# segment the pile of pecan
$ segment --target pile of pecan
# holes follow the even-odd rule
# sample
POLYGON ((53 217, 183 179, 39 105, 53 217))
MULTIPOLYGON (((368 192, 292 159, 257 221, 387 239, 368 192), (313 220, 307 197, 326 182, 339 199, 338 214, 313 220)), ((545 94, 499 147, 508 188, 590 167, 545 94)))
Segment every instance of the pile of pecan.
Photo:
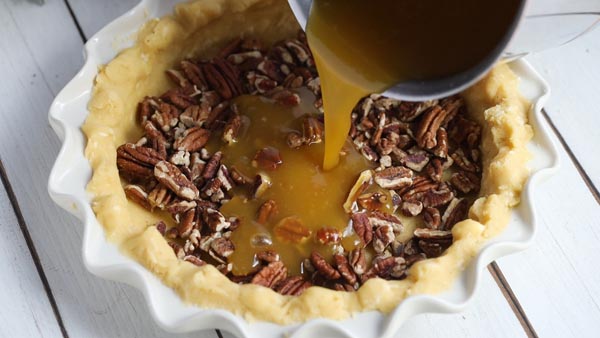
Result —
POLYGON ((451 229, 457 223, 467 218, 468 209, 480 189, 481 173, 481 156, 479 148, 482 127, 467 117, 466 105, 458 95, 435 101, 413 103, 394 100, 378 95, 372 95, 363 99, 353 111, 351 137, 355 147, 366 158, 379 167, 362 172, 350 193, 344 207, 351 216, 354 232, 360 237, 363 247, 374 254, 370 269, 362 275, 354 270, 362 282, 374 276, 390 279, 402 279, 411 265, 420 260, 440 256, 453 242, 451 229), (397 215, 379 212, 383 203, 391 203, 394 211, 409 217, 419 217, 424 225, 415 230, 411 239, 407 241, 397 240, 405 229, 397 215), (377 185, 378 192, 365 192, 373 185, 377 185))
MULTIPOLYGON (((124 144, 117 149, 117 167, 122 178, 129 183, 123 188, 128 198, 150 211, 164 211, 170 213, 177 226, 169 227, 161 221, 155 227, 167 240, 178 258, 197 265, 213 264, 233 281, 239 283, 252 283, 269 287, 284 295, 299 295, 312 284, 350 292, 357 289, 369 278, 403 279, 409 266, 421 259, 438 256, 452 243, 451 227, 465 217, 469 205, 467 197, 478 192, 480 179, 480 158, 479 153, 480 127, 466 117, 464 105, 458 96, 435 102, 415 103, 401 102, 373 95, 362 100, 352 114, 353 125, 350 135, 357 149, 379 168, 363 172, 344 206, 362 245, 350 252, 339 251, 330 262, 315 251, 304 262, 302 276, 290 276, 277 253, 269 250, 256 254, 258 265, 253 273, 245 276, 234 276, 228 258, 236 250, 230 236, 240 224, 240 220, 221 214, 220 207, 231 199, 234 191, 245 191, 245 196, 258 199, 269 186, 269 177, 263 173, 250 178, 235 168, 226 166, 222 160, 227 154, 220 151, 210 153, 205 147, 209 141, 219 139, 224 146, 236 141, 243 123, 233 99, 241 95, 258 95, 282 105, 297 106, 301 100, 296 90, 301 87, 308 88, 315 96, 314 106, 322 111, 319 77, 304 35, 279 42, 268 48, 256 39, 239 39, 225 46, 216 57, 206 60, 182 60, 177 68, 166 71, 175 86, 159 97, 147 97, 138 104, 138 121, 145 134, 137 142, 124 144), (405 215, 423 217, 425 227, 416 230, 413 239, 403 243, 395 239, 404 229, 399 217, 377 210, 388 196, 378 193, 364 193, 374 183, 389 191, 393 204, 405 215), (452 177, 446 177, 449 169, 452 177)), ((287 144, 294 149, 322 141, 324 136, 320 118, 306 116, 301 132, 291 132, 287 137, 287 144)), ((269 147, 257 151, 254 164, 265 169, 274 170, 282 163, 277 150, 269 147)), ((257 213, 259 218, 268 218, 272 202, 267 200, 257 213)), ((327 243, 331 234, 322 233, 327 243)))

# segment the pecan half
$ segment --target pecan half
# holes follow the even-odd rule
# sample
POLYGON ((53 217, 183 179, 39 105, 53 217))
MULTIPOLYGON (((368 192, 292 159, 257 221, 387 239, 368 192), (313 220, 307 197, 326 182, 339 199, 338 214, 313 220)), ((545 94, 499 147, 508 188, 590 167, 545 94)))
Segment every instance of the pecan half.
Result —
POLYGON ((295 73, 291 73, 287 75, 282 84, 284 88, 293 89, 297 89, 301 87, 304 83, 304 79, 301 75, 293 74, 295 73))
POLYGON ((383 253, 388 246, 394 241, 395 237, 394 231, 392 227, 388 225, 384 225, 376 228, 374 232, 373 241, 373 248, 375 252, 379 254, 383 253))
POLYGON ((435 241, 420 240, 418 243, 419 248, 425 253, 426 257, 431 258, 437 257, 441 255, 443 252, 451 243, 444 245, 441 243, 435 241))
POLYGON ((468 158, 463 149, 459 148, 455 152, 451 154, 452 159, 454 160, 454 164, 458 166, 460 168, 466 171, 471 172, 479 172, 480 170, 479 166, 475 163, 474 163, 468 158))
POLYGON ((246 74, 247 81, 251 87, 253 87, 252 93, 264 94, 273 90, 278 87, 278 82, 272 79, 265 75, 260 74, 254 71, 251 71, 246 74))
POLYGON ((164 93, 161 97, 163 101, 167 102, 180 109, 183 110, 195 103, 195 100, 188 94, 198 95, 199 93, 195 93, 193 88, 188 86, 189 90, 190 88, 189 93, 186 93, 184 88, 174 88, 164 93))
POLYGON ((222 164, 218 169, 216 179, 220 180, 222 188, 226 191, 230 191, 233 187, 235 183, 232 178, 229 171, 226 166, 222 164))
POLYGON ((376 276, 387 279, 390 278, 401 278, 405 275, 406 269, 406 260, 402 257, 398 257, 390 256, 388 257, 378 257, 373 260, 373 265, 361 278, 363 282, 370 278, 376 277, 376 276))
POLYGON ((216 239, 212 241, 210 246, 211 248, 211 252, 215 254, 219 257, 224 259, 230 256, 234 252, 235 248, 234 244, 230 239, 223 237, 216 239))
POLYGON ((152 122, 147 121, 143 125, 148 141, 150 147, 157 151, 162 158, 167 158, 167 150, 170 146, 165 137, 163 133, 159 130, 156 127, 152 122))
POLYGON ((311 235, 311 231, 304 225, 299 217, 291 216, 282 219, 274 226, 273 231, 274 235, 281 241, 286 242, 298 243, 303 241, 311 235))
POLYGON ((337 291, 346 292, 352 292, 356 291, 355 287, 347 283, 334 283, 333 285, 333 289, 337 291))
POLYGON ((150 178, 154 175, 154 166, 165 159, 155 149, 139 146, 129 143, 117 147, 117 167, 121 175, 132 180, 139 179, 146 180, 150 178))
POLYGON ((222 152, 220 151, 216 151, 210 158, 206 164, 203 169, 202 175, 202 179, 203 178, 207 180, 215 177, 216 174, 220 166, 222 157, 222 152))
POLYGON ((454 194, 445 183, 440 183, 433 189, 426 191, 423 196, 422 200, 424 207, 436 207, 444 205, 450 202, 454 198, 454 194))
POLYGON ((159 103, 157 98, 153 97, 146 97, 141 101, 139 103, 137 109, 137 118, 139 123, 143 124, 150 119, 151 116, 158 107, 159 103))
POLYGON ((267 250, 259 252, 255 255, 255 259, 259 262, 268 264, 280 260, 280 258, 279 254, 272 250, 267 250))
POLYGON ((373 237, 373 232, 372 225, 367 214, 363 212, 364 213, 353 213, 351 216, 352 224, 354 231, 361 240, 364 246, 368 245, 371 241, 373 237))
POLYGON ((334 280, 340 278, 341 274, 326 261, 323 256, 316 251, 312 251, 310 258, 311 262, 315 269, 325 278, 330 280, 334 280))
POLYGON ((338 230, 334 228, 322 228, 316 231, 316 241, 321 244, 323 245, 327 245, 336 244, 340 243, 342 238, 342 233, 338 230))
POLYGON ((170 245, 174 252, 175 256, 179 259, 183 259, 186 255, 186 254, 182 246, 175 242, 168 242, 169 246, 170 245))
MULTIPOLYGON (((197 205, 196 201, 175 200, 166 206, 166 210, 170 213, 173 214, 177 214, 185 212, 189 210, 197 207, 197 205)), ((164 204, 164 201, 159 202, 164 204)))
POLYGON ((262 55, 261 51, 257 50, 249 50, 251 51, 239 52, 241 53, 230 54, 226 57, 228 61, 235 65, 238 65, 248 61, 248 60, 253 59, 261 59, 262 55))
POLYGON ((442 216, 441 221, 444 230, 451 230, 454 225, 460 221, 464 220, 466 218, 468 210, 468 201, 465 199, 460 199, 454 198, 450 203, 442 216))
POLYGON ((219 202, 225 198, 225 194, 222 188, 223 186, 223 182, 220 178, 215 177, 206 182, 206 184, 202 187, 201 191, 204 197, 208 198, 214 202, 219 202))
POLYGON ((467 119, 462 116, 458 116, 453 122, 449 134, 449 138, 458 144, 464 144, 470 148, 474 148, 477 147, 481 134, 481 126, 474 122, 467 119))
POLYGON ((278 149, 273 147, 265 147, 257 152, 252 163, 257 167, 262 169, 269 170, 275 170, 284 163, 281 157, 280 153, 278 149))
POLYGON ((313 285, 308 281, 304 280, 301 276, 291 276, 282 281, 275 286, 275 291, 283 295, 296 296, 300 295, 307 289, 313 285))
POLYGON ((436 156, 442 158, 446 158, 448 155, 448 136, 446 130, 443 128, 439 128, 436 135, 436 146, 430 151, 436 156))
POLYGON ((178 233, 179 237, 183 238, 187 238, 189 236, 196 225, 195 218, 195 209, 191 209, 181 214, 177 215, 177 219, 179 224, 178 229, 178 233))
POLYGON ((441 159, 435 158, 433 158, 425 168, 425 172, 428 176, 432 180, 436 182, 441 182, 443 177, 444 169, 443 164, 441 159))
POLYGON ((407 154, 402 157, 400 161, 406 167, 418 172, 422 171, 425 166, 429 163, 430 159, 429 155, 424 151, 415 147, 409 149, 407 154))
POLYGON ((219 232, 229 228, 231 226, 231 222, 228 221, 222 213, 217 210, 210 208, 204 209, 203 218, 204 221, 213 232, 219 232))
POLYGON ((228 100, 237 96, 242 93, 241 82, 239 71, 226 60, 219 58, 215 58, 210 63, 203 65, 203 71, 208 84, 215 90, 226 100, 228 100))
POLYGON ((193 255, 186 255, 183 259, 184 261, 189 262, 197 266, 203 266, 207 264, 207 263, 197 256, 193 255))
POLYGON ((480 178, 475 174, 471 172, 467 171, 460 171, 453 174, 450 180, 451 185, 461 192, 465 194, 472 192, 478 192, 480 188, 480 178))
POLYGON ((438 185, 438 183, 432 181, 427 178, 422 176, 417 176, 413 181, 413 185, 404 188, 398 191, 403 201, 414 200, 418 200, 422 199, 423 195, 432 189, 436 188, 438 185))
MULTIPOLYGON (((158 184, 157 186, 152 189, 148 195, 148 201, 152 209, 157 208, 163 210, 168 206, 173 199, 172 193, 162 184, 158 184)), ((195 207, 195 202, 194 205, 195 207)))
POLYGON ((423 228, 417 228, 414 232, 415 237, 422 239, 431 240, 429 239, 438 240, 443 240, 452 239, 452 235, 451 231, 439 230, 435 230, 423 228))
POLYGON ((152 207, 148 199, 148 195, 141 186, 131 184, 124 187, 124 191, 126 196, 131 200, 146 209, 151 211, 152 207))
POLYGON ((265 58, 256 66, 256 70, 265 75, 274 81, 278 83, 284 80, 284 75, 281 70, 281 69, 275 61, 269 58, 265 58))
POLYGON ((257 222, 261 224, 266 224, 268 220, 278 213, 277 203, 273 200, 267 200, 267 201, 263 203, 260 207, 258 211, 257 218, 257 222))
POLYGON ((179 119, 186 127, 190 128, 195 126, 202 127, 208 118, 210 114, 210 107, 206 105, 192 105, 187 108, 179 117, 179 119))
POLYGON ((252 284, 260 285, 266 287, 270 288, 274 287, 281 282, 287 277, 287 269, 282 261, 275 261, 262 268, 257 274, 255 274, 251 281, 252 284))
POLYGON ((417 128, 415 135, 415 137, 419 146, 424 149, 433 149, 437 144, 437 131, 448 116, 448 112, 439 105, 435 105, 427 109, 417 128))
POLYGON ((348 260, 344 255, 337 254, 333 256, 333 257, 336 268, 339 272, 342 277, 351 285, 357 285, 358 281, 357 277, 355 273, 352 269, 348 260))
POLYGON ((223 101, 218 104, 211 110, 209 115, 206 119, 203 126, 210 130, 214 130, 223 125, 227 119, 227 117, 231 111, 231 105, 229 101, 223 101))
POLYGON ((163 221, 159 221, 159 222, 155 224, 155 226, 158 232, 163 236, 165 236, 167 230, 167 226, 166 225, 163 221))
POLYGON ((187 168, 184 169, 190 169, 186 166, 189 166, 190 162, 190 153, 187 151, 181 150, 179 150, 174 153, 173 153, 169 159, 169 161, 173 164, 179 166, 183 166, 187 168))
POLYGON ((196 64, 188 60, 183 60, 180 64, 181 68, 187 79, 193 83, 199 89, 203 91, 208 89, 205 77, 200 67, 196 64))
POLYGON ((430 229, 437 229, 440 227, 441 223, 441 218, 439 210, 435 208, 429 207, 428 207, 424 209, 423 214, 423 219, 426 227, 430 229))
POLYGON ((400 121, 405 122, 411 122, 415 120, 428 108, 438 103, 437 101, 415 102, 401 101, 397 109, 400 121))
POLYGON ((225 126, 223 131, 222 140, 226 143, 231 145, 236 142, 239 135, 240 129, 242 125, 242 121, 240 115, 234 114, 229 120, 225 126))
POLYGON ((176 139, 173 145, 176 149, 190 152, 194 152, 200 150, 208 141, 210 137, 210 131, 206 129, 199 127, 193 127, 184 131, 182 136, 176 139))
POLYGON ((299 105, 301 101, 300 96, 296 93, 292 91, 281 87, 277 87, 269 92, 264 94, 264 96, 273 100, 277 103, 284 106, 293 107, 299 105))
POLYGON ((238 185, 245 185, 251 182, 251 179, 245 175, 239 170, 235 167, 231 167, 229 171, 230 176, 233 181, 238 185))
POLYGON ((423 203, 417 200, 406 200, 408 201, 403 201, 401 205, 401 212, 406 216, 415 216, 420 215, 423 210, 423 203))
POLYGON ((302 125, 302 132, 304 139, 304 143, 308 145, 322 142, 324 132, 322 123, 313 117, 309 116, 309 117, 304 118, 302 125))
POLYGON ((366 267, 367 267, 364 249, 362 249, 356 248, 349 252, 348 257, 348 259, 349 263, 356 275, 361 275, 366 272, 366 267))
POLYGON ((399 189, 411 185, 413 181, 413 171, 405 167, 400 166, 396 167, 391 167, 375 173, 373 177, 374 181, 381 187, 387 189, 399 189))
POLYGON ((152 122, 159 126, 162 131, 166 133, 170 131, 174 127, 178 124, 179 120, 180 110, 176 106, 169 104, 165 102, 160 102, 157 108, 151 117, 152 122))
POLYGON ((199 192, 195 185, 174 165, 166 161, 159 161, 154 168, 154 175, 158 181, 175 193, 178 196, 187 200, 194 200, 199 198, 199 192))
POLYGON ((400 233, 403 231, 404 227, 400 219, 392 214, 376 211, 369 213, 368 219, 371 225, 375 228, 385 226, 389 226, 396 233, 400 233))

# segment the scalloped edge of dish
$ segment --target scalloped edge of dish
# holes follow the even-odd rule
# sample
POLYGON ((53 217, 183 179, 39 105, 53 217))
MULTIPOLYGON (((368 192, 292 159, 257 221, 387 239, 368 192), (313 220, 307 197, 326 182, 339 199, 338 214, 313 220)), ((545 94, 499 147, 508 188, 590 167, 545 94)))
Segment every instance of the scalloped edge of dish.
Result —
POLYGON ((263 322, 248 323, 244 319, 224 310, 201 308, 185 304, 172 290, 161 283, 159 279, 135 261, 121 254, 115 246, 105 240, 103 228, 97 220, 90 206, 91 198, 85 188, 91 176, 91 169, 84 155, 85 137, 80 128, 88 114, 87 106, 98 66, 111 60, 119 51, 131 45, 134 36, 140 26, 149 19, 170 13, 176 1, 142 0, 137 6, 103 28, 86 43, 84 52, 85 64, 79 72, 56 97, 50 108, 49 123, 63 142, 49 178, 48 189, 51 198, 60 206, 80 219, 84 225, 82 252, 84 264, 89 271, 100 277, 129 284, 143 293, 155 321, 164 329, 171 332, 186 332, 219 328, 240 337, 255 338, 287 337, 302 338, 323 336, 345 338, 393 337, 405 321, 415 315, 427 313, 454 313, 462 311, 476 294, 481 276, 487 265, 500 257, 523 250, 531 244, 536 232, 536 214, 533 196, 536 187, 557 171, 559 164, 556 147, 541 113, 542 109, 550 94, 549 86, 541 76, 524 60, 513 61, 510 66, 521 79, 520 90, 532 103, 528 119, 536 134, 528 146, 534 156, 530 163, 531 174, 523 190, 520 205, 513 210, 513 219, 502 233, 487 243, 454 283, 450 290, 436 295, 420 295, 408 297, 388 316, 377 312, 365 312, 343 321, 317 319, 301 324, 284 326, 263 322))

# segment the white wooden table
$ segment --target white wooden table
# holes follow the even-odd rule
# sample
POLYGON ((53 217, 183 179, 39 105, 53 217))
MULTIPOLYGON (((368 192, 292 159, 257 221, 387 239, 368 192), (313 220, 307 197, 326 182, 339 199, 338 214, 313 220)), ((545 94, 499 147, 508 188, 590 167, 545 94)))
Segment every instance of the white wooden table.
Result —
MULTIPOLYGON (((46 191, 46 181, 59 147, 59 141, 47 123, 47 112, 52 99, 82 65, 82 48, 84 41, 109 21, 135 5, 136 0, 46 0, 43 6, 36 1, 0 0, 0 222, 0 266, 4 268, 0 276, 0 337, 170 337, 152 321, 141 294, 128 286, 99 279, 86 271, 81 261, 81 242, 82 228, 78 221, 52 203, 46 191)), ((535 200, 539 210, 540 230, 532 249, 491 263, 475 300, 465 313, 453 315, 422 315, 403 327, 400 337, 600 337, 600 193, 600 151, 600 28, 568 46, 528 57, 529 61, 547 78, 553 89, 552 98, 546 108, 547 120, 554 130, 554 137, 560 145, 561 170, 539 190, 535 200)), ((208 331, 187 336, 206 338, 229 336, 226 332, 208 331)))

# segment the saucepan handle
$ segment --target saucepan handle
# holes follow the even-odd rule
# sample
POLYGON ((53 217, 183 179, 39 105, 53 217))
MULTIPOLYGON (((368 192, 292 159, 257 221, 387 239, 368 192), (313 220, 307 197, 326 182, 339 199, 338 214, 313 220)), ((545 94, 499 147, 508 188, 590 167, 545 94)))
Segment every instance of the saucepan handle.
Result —
POLYGON ((300 25, 305 30, 310 11, 311 6, 313 1, 311 0, 287 0, 294 14, 300 25))
MULTIPOLYGON (((518 58, 529 53, 563 45, 590 31, 600 23, 600 0, 523 0, 527 2, 523 19, 512 39, 503 56, 510 59, 518 58)), ((288 0, 290 6, 302 28, 305 28, 313 0, 288 0)))
POLYGON ((600 21, 600 0, 528 0, 523 19, 511 42, 505 51, 504 57, 513 59, 529 53, 563 45, 581 36, 595 28, 600 21))

